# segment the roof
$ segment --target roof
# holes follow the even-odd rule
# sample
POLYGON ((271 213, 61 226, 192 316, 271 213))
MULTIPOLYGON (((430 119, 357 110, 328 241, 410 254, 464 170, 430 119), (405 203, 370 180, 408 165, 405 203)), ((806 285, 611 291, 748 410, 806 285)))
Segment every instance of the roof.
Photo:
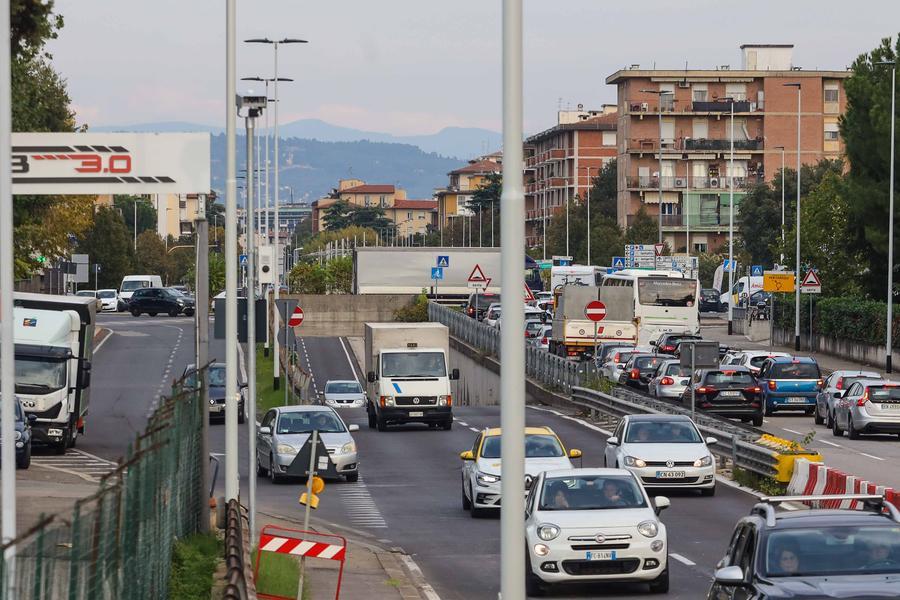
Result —
POLYGON ((385 207, 388 209, 392 208, 401 209, 410 209, 433 210, 437 209, 437 200, 395 200, 393 206, 385 207))
POLYGON ((647 421, 658 422, 681 421, 690 421, 690 419, 687 415, 665 414, 633 414, 625 416, 631 421, 647 421))
POLYGON ((498 163, 493 161, 483 160, 471 162, 467 165, 458 169, 454 170, 449 173, 450 175, 461 174, 496 173, 500 173, 502 166, 498 163))
POLYGON ((717 69, 695 70, 680 70, 620 69, 606 78, 606 84, 618 84, 625 80, 633 78, 649 78, 661 81, 673 82, 694 79, 704 82, 722 82, 760 78, 801 78, 820 77, 836 79, 846 79, 851 75, 851 71, 841 70, 778 70, 727 70, 717 69))
MULTIPOLYGON (((871 524, 872 519, 884 519, 891 520, 890 515, 877 513, 869 511, 845 509, 810 509, 794 511, 782 511, 776 512, 777 528, 806 528, 820 526, 827 520, 829 525, 836 526, 854 526, 871 524)), ((755 513, 750 516, 765 519, 761 515, 755 513)))
POLYGON ((739 49, 752 48, 793 48, 795 44, 742 44, 739 49))
POLYGON ((588 130, 617 131, 618 113, 609 113, 611 114, 602 115, 573 123, 558 125, 528 137, 525 141, 526 144, 530 144, 552 136, 563 131, 580 130, 578 131, 588 130))
POLYGON ((791 363, 802 363, 817 364, 817 362, 814 358, 810 357, 802 356, 775 356, 771 357, 776 364, 791 363))
POLYGON ((338 191, 339 194, 358 194, 362 193, 377 194, 390 194, 395 193, 396 189, 394 185, 384 184, 365 184, 348 188, 338 191))
MULTIPOLYGON (((540 427, 525 427, 525 435, 538 435, 553 434, 553 431, 549 427, 544 426, 540 427)), ((489 428, 485 430, 485 436, 496 436, 501 435, 501 428, 489 428)))
POLYGON ((281 413, 294 412, 310 412, 327 411, 334 412, 330 407, 319 405, 290 405, 288 406, 276 406, 275 409, 281 413))

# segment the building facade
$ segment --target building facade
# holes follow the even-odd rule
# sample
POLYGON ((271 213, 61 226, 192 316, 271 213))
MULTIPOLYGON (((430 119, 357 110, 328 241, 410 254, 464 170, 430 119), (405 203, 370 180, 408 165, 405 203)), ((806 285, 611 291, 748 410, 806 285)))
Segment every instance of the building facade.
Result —
POLYGON ((409 200, 404 189, 388 184, 369 184, 357 179, 339 180, 339 185, 330 196, 314 201, 311 206, 313 231, 324 231, 326 227, 325 217, 328 208, 338 201, 343 201, 359 207, 378 207, 384 210, 384 215, 396 225, 396 235, 401 236, 423 235, 436 226, 437 202, 433 200, 409 200))
POLYGON ((612 74, 605 81, 617 86, 618 110, 618 222, 625 228, 642 207, 652 218, 661 218, 663 236, 673 250, 699 252, 716 249, 726 242, 732 208, 730 201, 733 186, 735 223, 740 203, 751 185, 772 180, 782 168, 782 156, 787 167, 796 168, 798 158, 803 165, 842 157, 843 145, 838 132, 838 119, 847 106, 842 82, 851 74, 847 71, 806 71, 792 65, 792 45, 743 45, 741 70, 731 70, 727 65, 713 70, 642 70, 638 65, 612 74), (800 149, 797 145, 798 83, 800 87, 800 149), (731 141, 734 140, 734 156, 731 162, 731 141))
POLYGON ((499 152, 470 161, 467 165, 448 173, 449 182, 447 187, 435 190, 434 196, 437 203, 438 219, 441 227, 446 228, 452 219, 459 217, 469 217, 474 215, 470 205, 473 194, 486 183, 489 176, 495 174, 500 174, 502 167, 502 156, 499 152))

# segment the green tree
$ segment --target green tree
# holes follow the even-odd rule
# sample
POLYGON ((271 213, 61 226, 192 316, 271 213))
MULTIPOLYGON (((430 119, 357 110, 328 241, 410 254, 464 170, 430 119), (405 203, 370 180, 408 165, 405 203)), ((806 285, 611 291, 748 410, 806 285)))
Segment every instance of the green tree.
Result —
POLYGON ((137 250, 135 254, 134 267, 135 271, 141 274, 159 275, 163 277, 168 274, 169 268, 169 258, 167 254, 164 241, 153 231, 145 231, 138 236, 137 243, 137 250))
POLYGON ((385 216, 385 212, 383 208, 375 206, 365 207, 351 206, 349 214, 350 220, 349 226, 367 228, 375 230, 383 228, 392 226, 392 221, 385 216))
POLYGON ((626 244, 649 244, 656 243, 658 239, 658 225, 657 220, 650 216, 642 206, 635 215, 633 222, 627 229, 624 236, 626 244))
POLYGON ((151 202, 146 198, 142 196, 122 195, 115 195, 113 201, 115 208, 119 210, 130 235, 133 240, 135 224, 135 205, 137 208, 137 234, 139 235, 145 231, 155 231, 157 224, 157 211, 151 202))
POLYGON ((332 204, 327 208, 323 217, 326 230, 333 231, 348 228, 351 224, 351 212, 352 208, 349 202, 342 200, 338 200, 332 204))
POLYGON ((329 261, 325 264, 326 278, 326 286, 330 293, 337 294, 348 294, 352 292, 353 269, 353 262, 350 256, 336 258, 329 261))
POLYGON ((739 223, 737 228, 740 238, 740 243, 749 255, 753 264, 759 264, 771 266, 776 262, 773 256, 773 247, 780 242, 781 235, 780 224, 780 200, 776 202, 773 196, 773 191, 767 184, 760 184, 751 188, 741 202, 738 208, 738 217, 739 223))
POLYGON ((116 210, 106 207, 100 207, 94 215, 93 225, 78 242, 78 251, 89 255, 92 264, 99 264, 101 268, 98 278, 98 287, 103 288, 117 288, 124 275, 128 274, 131 269, 132 245, 130 237, 120 214, 116 210))
POLYGON ((317 263, 311 262, 302 262, 295 265, 288 274, 288 283, 291 293, 312 294, 324 294, 327 290, 327 276, 326 269, 317 263))
POLYGON ((48 39, 57 39, 59 29, 63 28, 63 17, 53 13, 54 5, 54 0, 12 0, 10 6, 11 52, 14 58, 24 57, 28 58, 33 57, 40 53, 48 39))
POLYGON ((598 174, 593 178, 590 196, 592 219, 595 214, 614 220, 617 218, 617 164, 615 158, 604 165, 598 174))
MULTIPOLYGON (((592 209, 590 230, 591 240, 591 250, 590 263, 597 265, 611 265, 613 256, 621 255, 624 242, 622 232, 615 220, 603 214, 595 214, 592 209)), ((587 212, 585 203, 570 203, 569 208, 569 249, 574 261, 583 264, 587 264, 587 212)), ((549 220, 547 235, 547 247, 548 255, 566 255, 566 218, 565 211, 560 211, 549 220)))

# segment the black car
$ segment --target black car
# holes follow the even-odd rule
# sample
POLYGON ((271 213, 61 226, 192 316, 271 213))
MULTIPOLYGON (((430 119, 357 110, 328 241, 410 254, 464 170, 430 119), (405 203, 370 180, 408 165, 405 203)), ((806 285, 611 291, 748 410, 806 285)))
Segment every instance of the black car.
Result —
MULTIPOLYGON (((210 421, 218 420, 225 421, 225 395, 226 367, 225 363, 216 362, 209 364, 207 381, 209 392, 209 411, 210 421)), ((238 422, 243 424, 246 418, 245 401, 247 390, 247 383, 240 383, 239 388, 240 393, 238 405, 238 422)), ((186 387, 196 386, 196 372, 194 364, 189 364, 185 369, 182 376, 186 387)))
POLYGON ((758 427, 763 424, 763 404, 761 390, 755 378, 746 367, 736 366, 725 368, 699 369, 695 372, 690 385, 686 387, 681 399, 683 405, 690 406, 692 387, 694 392, 694 400, 696 408, 703 411, 727 417, 738 417, 742 422, 752 421, 753 425, 758 427))
POLYGON ((501 299, 500 294, 492 293, 480 293, 476 294, 472 293, 469 298, 465 310, 466 315, 479 321, 483 320, 485 313, 490 305, 494 303, 500 303, 501 299))
POLYGON ((183 314, 187 316, 193 316, 195 308, 195 303, 193 299, 179 294, 166 288, 142 288, 135 291, 129 301, 129 310, 133 316, 138 317, 144 313, 154 316, 160 313, 165 313, 173 317, 183 314))
POLYGON ((37 416, 33 414, 26 414, 22 408, 21 403, 17 400, 15 403, 15 420, 14 424, 15 432, 15 457, 17 469, 27 469, 30 465, 32 450, 32 446, 31 425, 37 420, 37 416))
POLYGON ((618 383, 626 386, 635 388, 644 391, 648 391, 649 383, 661 363, 670 357, 656 354, 642 353, 634 353, 627 362, 620 375, 618 383))
MULTIPOLYGON (((724 557, 718 564, 707 599, 759 600, 806 599, 822 600, 832 598, 851 599, 897 598, 900 594, 900 511, 880 496, 870 496, 861 502, 862 510, 817 509, 776 512, 776 503, 810 501, 816 497, 787 497, 765 498, 737 523, 724 557)), ((844 496, 826 496, 838 500, 844 496)))
POLYGON ((664 333, 655 341, 651 341, 650 344, 656 347, 657 352, 668 354, 672 354, 675 350, 678 342, 684 340, 703 340, 702 336, 683 332, 674 332, 672 333, 664 333))
POLYGON ((719 301, 721 292, 714 288, 705 288, 700 291, 699 305, 698 305, 700 312, 719 312, 720 308, 720 303, 719 301))

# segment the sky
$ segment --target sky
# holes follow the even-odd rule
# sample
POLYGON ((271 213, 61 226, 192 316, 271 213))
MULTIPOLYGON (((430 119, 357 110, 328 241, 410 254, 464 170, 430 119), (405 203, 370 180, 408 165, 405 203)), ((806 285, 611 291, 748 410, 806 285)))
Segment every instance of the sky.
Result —
MULTIPOLYGON (((448 126, 501 129, 501 0, 238 0, 237 37, 304 38, 310 43, 279 47, 279 76, 296 80, 279 86, 281 122, 314 117, 336 125, 400 135, 429 134, 448 126)), ((525 132, 539 131, 555 125, 558 108, 596 108, 615 101, 615 88, 604 83, 607 76, 634 63, 646 68, 713 68, 718 65, 740 66, 741 43, 794 43, 794 64, 807 69, 844 69, 859 55, 900 30, 900 0, 756 0, 749 2, 714 0, 613 2, 609 0, 524 0, 525 132)), ((56 9, 66 20, 58 39, 49 45, 55 68, 65 77, 81 125, 122 125, 162 121, 180 121, 225 126, 225 3, 221 0, 56 0, 56 9)), ((237 77, 274 75, 272 46, 238 43, 237 77)), ((238 81, 238 91, 260 91, 259 84, 238 81)))

